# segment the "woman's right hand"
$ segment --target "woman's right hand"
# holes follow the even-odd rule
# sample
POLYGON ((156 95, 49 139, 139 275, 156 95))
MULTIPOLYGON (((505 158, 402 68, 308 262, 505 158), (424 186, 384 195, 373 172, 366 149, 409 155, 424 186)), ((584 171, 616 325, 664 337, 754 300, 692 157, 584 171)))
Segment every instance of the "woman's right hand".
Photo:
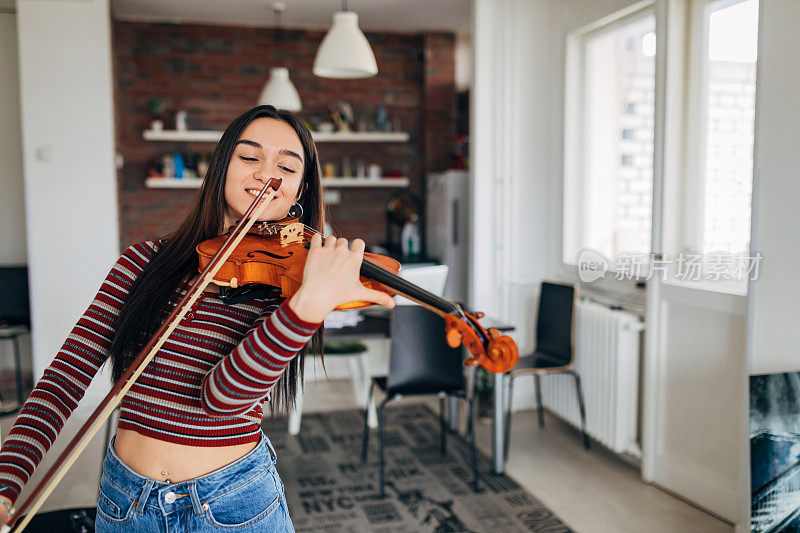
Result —
POLYGON ((389 294, 365 287, 358 279, 365 246, 364 240, 355 239, 350 247, 347 239, 328 237, 324 242, 318 233, 312 237, 304 269, 301 287, 289 300, 289 306, 302 320, 315 323, 322 322, 327 314, 340 305, 356 301, 366 301, 389 307, 394 307, 394 300, 389 294))

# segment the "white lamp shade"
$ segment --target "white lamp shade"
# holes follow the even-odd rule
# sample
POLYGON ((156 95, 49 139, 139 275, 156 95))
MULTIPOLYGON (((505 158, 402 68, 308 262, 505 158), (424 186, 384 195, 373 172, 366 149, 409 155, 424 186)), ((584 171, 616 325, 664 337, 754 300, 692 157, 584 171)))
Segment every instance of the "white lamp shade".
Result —
POLYGON ((260 95, 258 103, 264 105, 272 105, 278 108, 296 112, 302 109, 301 101, 297 91, 289 78, 289 72, 287 68, 283 67, 276 67, 271 69, 270 76, 260 95))
POLYGON ((344 79, 354 79, 371 77, 377 74, 378 70, 375 58, 371 48, 365 36, 358 26, 358 14, 351 11, 341 11, 335 13, 333 17, 333 24, 323 40, 316 54, 313 70, 314 74, 320 77, 344 79))

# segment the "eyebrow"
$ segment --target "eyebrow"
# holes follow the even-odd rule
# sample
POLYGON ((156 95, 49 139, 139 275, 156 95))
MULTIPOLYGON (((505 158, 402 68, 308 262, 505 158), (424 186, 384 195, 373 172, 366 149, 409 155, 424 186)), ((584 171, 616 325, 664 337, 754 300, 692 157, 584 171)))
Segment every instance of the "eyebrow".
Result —
MULTIPOLYGON (((303 164, 303 158, 297 153, 293 151, 284 148, 279 151, 280 154, 289 156, 297 158, 303 164)), ((245 144, 259 149, 263 149, 261 144, 252 140, 242 139, 237 142, 236 145, 241 144, 245 144)))

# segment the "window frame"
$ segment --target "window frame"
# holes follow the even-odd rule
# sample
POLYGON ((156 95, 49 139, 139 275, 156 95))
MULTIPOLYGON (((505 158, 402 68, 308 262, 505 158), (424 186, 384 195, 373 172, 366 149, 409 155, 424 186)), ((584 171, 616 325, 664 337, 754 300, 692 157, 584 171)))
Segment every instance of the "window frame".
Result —
MULTIPOLYGON (((709 29, 710 13, 716 4, 728 3, 732 6, 747 0, 689 0, 689 41, 687 45, 688 54, 686 70, 686 79, 685 142, 683 148, 685 160, 683 209, 682 218, 683 224, 680 241, 685 249, 702 251, 704 247, 706 142, 707 138, 707 91, 709 80, 707 61, 709 50, 709 29)), ((752 221, 752 208, 750 215, 752 221)))
MULTIPOLYGON (((683 27, 685 31, 684 56, 680 69, 669 73, 676 83, 668 83, 667 90, 677 90, 677 82, 682 82, 681 107, 681 128, 683 140, 669 156, 676 157, 680 173, 669 172, 664 175, 665 198, 678 201, 671 209, 665 206, 665 219, 660 230, 664 250, 673 255, 680 251, 702 252, 704 229, 706 127, 707 114, 706 93, 709 77, 707 62, 709 47, 709 11, 717 4, 729 2, 733 5, 740 2, 728 0, 681 0, 684 11, 683 27)), ((707 280, 685 281, 669 278, 663 283, 693 288, 699 290, 744 296, 748 294, 748 280, 711 281, 707 280)), ((750 214, 752 224, 752 208, 750 214)))

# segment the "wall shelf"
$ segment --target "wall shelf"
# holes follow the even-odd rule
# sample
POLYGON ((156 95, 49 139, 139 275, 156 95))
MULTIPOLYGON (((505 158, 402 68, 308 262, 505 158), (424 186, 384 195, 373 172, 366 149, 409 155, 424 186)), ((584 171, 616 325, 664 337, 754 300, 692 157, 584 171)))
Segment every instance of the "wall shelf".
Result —
MULTIPOLYGON (((312 132, 312 136, 315 142, 408 142, 409 134, 405 132, 312 132)), ((223 132, 214 130, 189 130, 185 131, 171 130, 145 130, 142 137, 148 141, 206 142, 218 142, 223 132)))
MULTIPOLYGON (((368 179, 360 178, 322 178, 323 187, 330 188, 404 188, 409 186, 409 180, 407 177, 399 177, 395 178, 368 179)), ((200 187, 203 180, 195 178, 186 178, 182 179, 170 178, 147 178, 144 185, 148 188, 173 189, 192 189, 200 187)))
POLYGON ((333 132, 329 133, 319 132, 312 132, 312 136, 315 142, 407 142, 409 139, 409 134, 405 132, 333 132))

